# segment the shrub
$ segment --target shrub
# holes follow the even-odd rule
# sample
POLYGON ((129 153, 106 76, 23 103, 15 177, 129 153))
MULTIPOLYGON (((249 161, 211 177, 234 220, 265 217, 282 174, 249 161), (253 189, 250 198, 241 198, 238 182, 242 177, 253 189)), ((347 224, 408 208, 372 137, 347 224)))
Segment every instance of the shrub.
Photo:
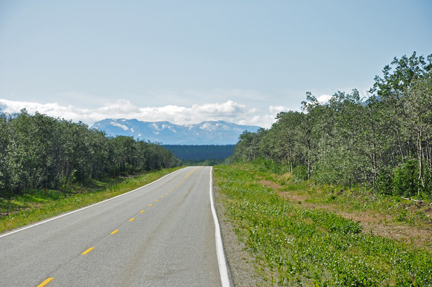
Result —
POLYGON ((394 172, 394 177, 393 181, 394 189, 394 194, 409 197, 417 194, 419 190, 418 177, 418 167, 417 162, 413 159, 408 159, 405 163, 397 167, 394 172))
POLYGON ((308 180, 307 167, 303 165, 297 165, 293 170, 293 174, 295 178, 302 180, 308 180))

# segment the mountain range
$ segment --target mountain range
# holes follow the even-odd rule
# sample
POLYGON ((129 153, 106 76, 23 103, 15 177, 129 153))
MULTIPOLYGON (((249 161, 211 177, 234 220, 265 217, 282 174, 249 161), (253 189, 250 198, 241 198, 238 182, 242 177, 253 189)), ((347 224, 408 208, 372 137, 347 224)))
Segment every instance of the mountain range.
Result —
POLYGON ((121 135, 128 136, 132 136, 137 139, 165 144, 178 145, 176 144, 187 145, 206 145, 210 144, 217 145, 236 144, 239 136, 244 131, 256 132, 260 127, 256 126, 240 125, 223 121, 205 121, 198 124, 182 125, 173 124, 167 121, 151 122, 146 122, 133 119, 105 119, 94 123, 90 128, 106 131, 106 135, 114 136, 121 135))

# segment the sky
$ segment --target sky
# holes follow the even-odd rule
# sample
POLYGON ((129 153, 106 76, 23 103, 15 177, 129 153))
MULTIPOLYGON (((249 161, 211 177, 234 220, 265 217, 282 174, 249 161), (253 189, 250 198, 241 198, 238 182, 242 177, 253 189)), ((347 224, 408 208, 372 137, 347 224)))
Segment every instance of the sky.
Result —
POLYGON ((0 0, 0 107, 3 112, 14 113, 26 108, 30 113, 36 112, 92 125, 96 121, 106 118, 134 118, 145 121, 169 121, 176 124, 191 124, 209 120, 220 120, 269 128, 280 111, 299 110, 308 90, 323 102, 339 90, 349 92, 356 87, 365 98, 374 78, 394 57, 409 56, 414 52, 426 56, 432 53, 432 0, 351 0, 268 1, 246 0, 116 1, 0 0))

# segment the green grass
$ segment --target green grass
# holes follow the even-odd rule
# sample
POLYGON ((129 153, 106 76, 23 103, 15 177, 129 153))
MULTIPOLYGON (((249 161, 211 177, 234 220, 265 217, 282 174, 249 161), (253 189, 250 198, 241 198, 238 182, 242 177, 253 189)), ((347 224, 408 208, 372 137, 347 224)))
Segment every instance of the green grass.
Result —
POLYGON ((125 178, 103 182, 93 181, 91 187, 86 187, 78 188, 78 193, 71 191, 67 192, 56 190, 48 190, 46 198, 43 191, 31 191, 23 195, 12 197, 8 196, 0 199, 0 211, 2 215, 0 218, 0 233, 48 218, 69 211, 83 207, 127 192, 154 181, 169 173, 182 168, 177 166, 177 168, 165 169, 158 171, 146 173, 135 177, 125 178))
POLYGON ((305 202, 320 205, 333 205, 337 210, 351 213, 360 212, 366 212, 372 214, 384 216, 390 221, 398 223, 430 228, 432 221, 432 204, 430 200, 425 200, 421 203, 404 199, 399 196, 393 196, 383 195, 373 191, 369 188, 364 186, 353 186, 349 188, 337 185, 322 184, 318 184, 312 181, 297 180, 290 174, 276 174, 271 172, 271 168, 266 168, 259 160, 252 163, 242 165, 242 168, 253 172, 257 178, 273 181, 281 185, 280 192, 289 191, 295 194, 308 197, 305 202))
POLYGON ((403 242, 361 232, 362 228, 358 223, 323 210, 305 208, 301 205, 292 203, 282 198, 274 191, 258 183, 261 178, 274 178, 276 176, 261 170, 256 173, 246 166, 216 166, 215 171, 215 184, 219 186, 226 199, 224 203, 228 211, 227 215, 236 226, 238 235, 244 240, 249 251, 253 253, 261 269, 262 274, 266 275, 270 284, 285 286, 297 286, 301 285, 314 286, 432 286, 432 256, 428 251, 403 242))

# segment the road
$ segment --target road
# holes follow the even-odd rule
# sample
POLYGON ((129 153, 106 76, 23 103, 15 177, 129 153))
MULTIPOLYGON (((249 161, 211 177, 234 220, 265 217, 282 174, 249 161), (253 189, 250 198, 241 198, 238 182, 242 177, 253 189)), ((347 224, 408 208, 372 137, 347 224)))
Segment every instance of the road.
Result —
POLYGON ((0 235, 0 286, 170 286, 221 286, 223 279, 220 272, 216 248, 215 229, 215 222, 212 215, 210 193, 211 167, 188 167, 172 173, 157 181, 133 191, 100 203, 12 233, 0 235))

